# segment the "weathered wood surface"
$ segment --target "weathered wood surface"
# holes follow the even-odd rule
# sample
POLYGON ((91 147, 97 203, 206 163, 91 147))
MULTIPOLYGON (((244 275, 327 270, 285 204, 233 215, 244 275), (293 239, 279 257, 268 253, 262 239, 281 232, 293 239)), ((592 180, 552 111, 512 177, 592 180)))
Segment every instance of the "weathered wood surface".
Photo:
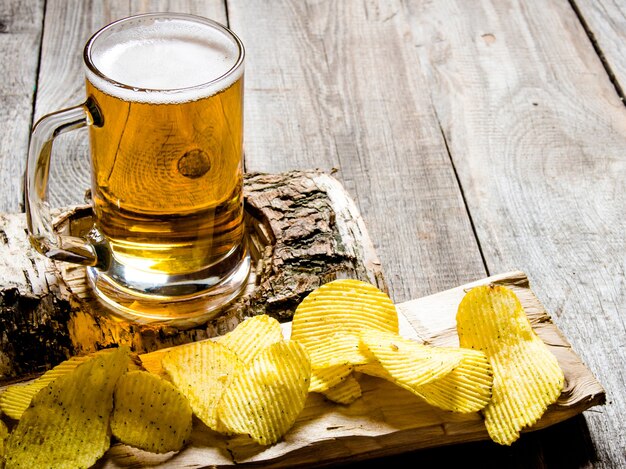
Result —
POLYGON ((626 374, 624 370, 626 331, 623 314, 626 303, 624 268, 626 219, 626 110, 568 2, 541 1, 529 3, 519 2, 482 1, 471 13, 461 15, 463 0, 440 3, 414 3, 410 9, 415 43, 421 45, 420 64, 429 81, 433 104, 442 126, 489 271, 502 271, 515 267, 526 271, 549 310, 554 311, 556 322, 612 396, 610 409, 586 415, 597 457, 607 467, 626 464, 626 434, 621 430, 626 412, 626 374))
POLYGON ((455 286, 485 275, 480 255, 441 132, 433 111, 401 3, 397 1, 252 2, 236 0, 228 2, 229 23, 247 45, 245 162, 248 170, 270 172, 316 167, 328 171, 336 167, 338 177, 357 203, 364 217, 389 281, 391 294, 396 301, 404 301, 455 286))
MULTIPOLYGON (((348 407, 327 402, 320 394, 310 394, 305 407, 292 428, 279 443, 265 448, 250 442, 248 437, 225 438, 201 425, 195 426, 190 446, 174 456, 161 457, 162 467, 216 467, 251 464, 266 467, 292 467, 340 463, 399 453, 404 451, 488 439, 482 418, 478 413, 465 415, 439 411, 408 392, 384 380, 363 376, 359 378, 364 395, 348 407)), ((565 374, 567 385, 556 404, 550 408, 532 430, 549 426, 573 416, 595 405, 604 403, 605 396, 602 388, 571 348, 533 293, 524 274, 519 271, 487 278, 427 297, 399 304, 401 335, 436 345, 458 346, 455 317, 458 305, 467 289, 477 285, 493 283, 505 285, 513 289, 519 297, 534 329, 556 356, 565 374)), ((152 455, 146 460, 145 453, 117 444, 107 454, 103 468, 140 467, 149 462, 154 463, 160 459, 152 455)), ((289 337, 290 323, 285 323, 285 336, 289 337)))
POLYGON ((590 40, 594 41, 597 49, 605 61, 615 85, 623 100, 626 89, 626 57, 624 53, 626 46, 626 2, 619 0, 573 0, 572 3, 576 8, 590 36, 590 40))
POLYGON ((24 171, 32 116, 32 105, 36 84, 36 76, 41 38, 41 28, 43 17, 43 0, 1 0, 0 5, 0 212, 18 211, 22 200, 22 175, 24 171))
MULTIPOLYGON (((195 12, 227 21, 246 42, 248 57, 246 80, 246 164, 250 169, 274 172, 297 168, 339 168, 337 176, 357 201, 379 254, 393 299, 403 301, 439 291, 494 272, 523 267, 556 321, 606 387, 611 404, 580 418, 525 436, 510 449, 479 443, 385 459, 380 464, 459 465, 490 467, 625 467, 623 422, 625 393, 623 366, 626 336, 619 312, 626 308, 619 232, 623 232, 624 190, 617 183, 624 178, 624 147, 619 148, 619 135, 624 135, 617 95, 570 4, 576 4, 596 35, 600 52, 609 47, 598 31, 612 31, 614 6, 602 0, 590 15, 583 1, 478 1, 370 0, 363 2, 255 2, 228 0, 228 16, 224 3, 195 0, 101 2, 48 0, 46 4, 46 31, 38 86, 59 97, 66 90, 81 94, 80 49, 90 33, 114 17, 131 11, 172 10, 195 12), (53 72, 54 63, 73 53, 75 62, 53 72), (451 149, 452 159, 447 158, 446 143, 451 149)), ((27 141, 27 121, 12 118, 23 110, 0 94, 0 136, 0 205, 10 211, 19 211, 21 176, 27 141), (16 131, 24 137, 8 145, 16 131)), ((80 201, 88 184, 87 169, 82 151, 65 160, 70 143, 56 157, 53 177, 62 178, 51 194, 54 206, 80 201)), ((19 56, 0 48, 0 68, 21 80, 36 75, 38 45, 19 56)), ((9 7, 0 22, 36 25, 20 7, 9 7)), ((49 94, 48 108, 38 106, 40 91, 33 96, 41 113, 75 102, 67 93, 57 105, 49 94)), ((9 1, 8 5, 34 5, 32 12, 43 15, 44 2, 9 1)))
MULTIPOLYGON (((298 303, 313 289, 336 278, 358 278, 386 289, 379 262, 364 224, 353 202, 336 179, 319 172, 291 172, 277 175, 258 174, 246 176, 244 190, 249 241, 254 267, 244 294, 226 308, 196 324, 131 324, 109 315, 93 294, 87 283, 84 267, 52 262, 35 252, 28 244, 23 215, 0 215, 0 382, 24 377, 47 369, 72 355, 80 355, 117 344, 126 344, 139 353, 220 335, 235 327, 244 317, 265 313, 284 321, 291 318, 298 303)), ((87 232, 91 227, 90 208, 84 207, 62 215, 58 223, 62 232, 76 236, 87 232)))

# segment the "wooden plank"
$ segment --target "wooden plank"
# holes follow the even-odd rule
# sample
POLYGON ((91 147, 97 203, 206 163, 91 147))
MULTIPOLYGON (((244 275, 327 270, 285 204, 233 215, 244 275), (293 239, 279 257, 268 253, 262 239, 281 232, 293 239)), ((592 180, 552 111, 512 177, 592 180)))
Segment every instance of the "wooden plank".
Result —
MULTIPOLYGON (((225 467, 234 465, 272 467, 291 467, 313 465, 325 465, 365 460, 375 456, 392 455, 415 449, 449 445, 455 443, 489 439, 482 418, 479 414, 458 414, 440 411, 392 383, 366 376, 360 376, 363 396, 348 406, 335 405, 314 393, 309 394, 306 405, 293 426, 280 442, 268 447, 259 447, 246 436, 229 438, 223 437, 201 425, 195 426, 190 445, 178 454, 162 456, 149 455, 122 445, 116 445, 107 453, 103 467, 108 468, 135 466, 140 467, 149 462, 156 467, 225 467)), ((505 285, 514 290, 522 303, 534 329, 556 356, 565 374, 567 386, 559 399, 530 431, 553 425, 604 401, 604 390, 572 350, 529 287, 527 277, 519 271, 484 279, 427 297, 399 304, 400 332, 405 337, 420 338, 436 345, 451 346, 458 345, 455 318, 458 305, 466 290, 474 286, 492 283, 505 285)), ((286 323, 284 328, 285 336, 289 336, 290 323, 286 323)))
POLYGON ((0 128, 2 135, 0 139, 0 211, 19 211, 22 204, 22 178, 25 167, 32 113, 32 103, 35 89, 44 6, 44 0, 3 0, 0 4, 0 68, 2 75, 0 82, 0 128))
POLYGON ((623 53, 626 48, 626 3, 618 0, 572 0, 572 4, 576 7, 578 13, 588 33, 605 60, 624 100, 624 93, 626 89, 626 58, 623 53))
MULTIPOLYGON (((37 118, 51 112, 78 104, 85 100, 83 64, 82 57, 83 47, 90 36, 103 26, 117 19, 131 15, 153 11, 170 11, 191 13, 209 17, 223 23, 227 20, 223 0, 158 0, 148 1, 130 0, 110 2, 102 2, 98 0, 49 0, 47 4, 35 114, 37 118)), ((84 129, 64 135, 57 139, 50 172, 50 200, 52 206, 67 206, 83 202, 85 190, 90 186, 88 151, 88 131, 84 129)))
POLYGON ((356 201, 368 226, 388 279, 392 298, 401 301, 435 292, 486 275, 481 260, 459 190, 418 64, 408 25, 399 1, 377 2, 294 2, 288 1, 260 2, 228 1, 230 26, 242 39, 247 48, 245 139, 247 170, 276 172, 291 169, 320 168, 327 171, 338 168, 337 176, 356 201))
MULTIPOLYGON (((586 415, 591 441, 584 459, 598 461, 598 467, 624 467, 625 438, 622 415, 626 415, 626 374, 621 364, 626 334, 623 312, 626 307, 624 276, 625 189, 626 111, 607 76, 570 4, 565 1, 494 1, 466 2, 452 0, 434 3, 409 2, 406 9, 412 17, 414 42, 420 52, 420 62, 452 155, 489 269, 499 271, 515 267, 527 272, 539 297, 555 315, 555 320, 612 397, 612 406, 586 415)), ((569 441, 565 440, 551 452, 569 451, 569 441)))

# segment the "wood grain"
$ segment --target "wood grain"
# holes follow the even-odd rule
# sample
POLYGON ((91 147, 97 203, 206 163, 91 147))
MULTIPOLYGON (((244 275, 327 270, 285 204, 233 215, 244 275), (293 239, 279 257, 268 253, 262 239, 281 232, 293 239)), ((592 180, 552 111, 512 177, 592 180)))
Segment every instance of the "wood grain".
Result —
MULTIPOLYGON (((374 456, 390 455, 416 449, 489 439, 480 414, 457 414, 439 411, 408 392, 388 382, 362 375, 360 382, 364 395, 349 406, 335 405, 315 393, 310 393, 305 407, 294 425, 281 441, 269 448, 251 444, 248 437, 225 438, 200 425, 195 426, 190 446, 177 454, 158 458, 150 455, 150 462, 157 467, 223 467, 235 465, 273 467, 317 466, 369 459, 374 456)), ((435 345, 458 345, 455 318, 458 305, 466 290, 472 286, 492 283, 505 285, 513 289, 519 297, 535 330, 556 356, 565 374, 567 385, 557 403, 549 408, 542 418, 531 430, 547 427, 573 416, 590 407, 604 402, 604 392, 601 386, 584 366, 555 326, 529 287, 527 279, 523 273, 515 272, 480 280, 431 296, 399 304, 400 332, 404 337, 419 338, 435 345)), ((147 463, 146 454, 117 444, 107 454, 104 468, 139 467, 147 463)), ((290 322, 284 325, 285 336, 289 336, 290 322)))
POLYGON ((3 0, 0 4, 0 67, 1 73, 0 90, 0 212, 20 211, 22 202, 22 181, 26 160, 32 114, 32 104, 35 90, 44 4, 44 0, 3 0))
POLYGON ((626 58, 623 53, 626 46, 626 3, 619 0, 572 0, 584 22, 592 41, 595 41, 597 47, 604 59, 618 86, 623 101, 626 88, 626 58))
MULTIPOLYGON (((82 54, 85 43, 98 29, 115 20, 130 15, 153 11, 172 11, 203 15, 225 24, 226 16, 224 3, 219 0, 150 0, 146 1, 130 0, 103 2, 96 0, 49 0, 47 4, 42 47, 41 62, 35 111, 36 118, 57 110, 75 105, 85 100, 84 76, 82 54)), ((85 190, 90 187, 88 131, 85 129, 59 137, 55 143, 50 172, 50 201, 52 206, 61 207, 83 202, 85 190)))
POLYGON ((282 171, 292 169, 320 168, 326 171, 338 170, 336 175, 356 201, 367 224, 389 281, 391 296, 398 302, 435 292, 486 275, 458 187, 420 70, 408 24, 399 1, 296 1, 254 2, 231 0, 228 4, 230 27, 243 38, 247 48, 245 140, 246 164, 249 171, 282 171))
POLYGON ((413 36, 420 53, 420 62, 458 174, 489 270, 501 271, 515 266, 527 272, 540 298, 555 315, 555 320, 613 397, 612 404, 600 413, 590 413, 586 416, 595 449, 588 458, 598 460, 598 467, 623 466, 626 437, 622 429, 626 406, 624 395, 626 374, 622 365, 626 330, 622 315, 626 305, 624 258, 626 151, 626 111, 568 2, 480 1, 471 12, 461 0, 432 3, 408 2, 407 10, 413 19, 413 36))

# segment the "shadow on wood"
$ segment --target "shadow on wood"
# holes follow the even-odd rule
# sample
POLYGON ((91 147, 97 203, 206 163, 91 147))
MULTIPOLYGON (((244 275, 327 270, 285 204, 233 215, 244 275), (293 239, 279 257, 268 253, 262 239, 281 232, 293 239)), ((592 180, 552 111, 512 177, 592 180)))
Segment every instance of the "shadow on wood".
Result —
MULTIPOLYGON (((440 447, 425 449, 369 460, 373 467, 380 465, 391 467, 401 467, 409 461, 413 467, 460 467, 490 469, 500 469, 504 467, 508 469, 545 468, 578 468, 589 467, 596 459, 595 451, 584 416, 580 415, 541 430, 524 433, 513 446, 501 446, 489 441, 458 444, 453 447, 440 447)), ((363 461, 342 464, 343 469, 356 469, 362 467, 363 461)))

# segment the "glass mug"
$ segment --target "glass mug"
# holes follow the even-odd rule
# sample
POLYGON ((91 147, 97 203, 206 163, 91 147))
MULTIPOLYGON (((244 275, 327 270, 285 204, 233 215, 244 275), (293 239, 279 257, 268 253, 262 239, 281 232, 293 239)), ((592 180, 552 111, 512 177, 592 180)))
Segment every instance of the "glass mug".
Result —
POLYGON ((192 15, 151 13, 121 19, 93 34, 84 49, 87 99, 84 104, 44 116, 33 129, 25 178, 27 218, 31 244, 49 258, 87 266, 87 276, 96 296, 114 312, 138 322, 202 318, 237 296, 246 283, 250 267, 243 217, 243 83, 244 49, 240 40, 228 29, 210 20, 192 15), (89 125, 93 227, 83 238, 56 234, 51 223, 46 192, 53 138, 59 134, 89 125))

